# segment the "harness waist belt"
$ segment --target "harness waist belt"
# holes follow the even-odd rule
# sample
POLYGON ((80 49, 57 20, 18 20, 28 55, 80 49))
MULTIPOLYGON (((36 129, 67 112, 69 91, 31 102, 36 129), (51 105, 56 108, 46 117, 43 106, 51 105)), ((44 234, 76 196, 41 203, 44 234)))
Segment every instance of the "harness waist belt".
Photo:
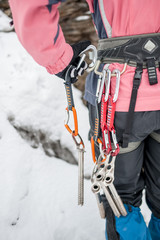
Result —
POLYGON ((98 45, 98 60, 99 60, 103 63, 111 63, 115 62, 122 63, 126 63, 131 66, 135 67, 137 66, 137 62, 143 63, 143 68, 146 68, 159 67, 160 57, 160 33, 155 33, 151 34, 147 34, 128 36, 112 38, 103 39, 99 40, 98 45))
POLYGON ((129 36, 105 39, 99 40, 98 49, 98 60, 103 63, 112 63, 116 62, 121 63, 127 63, 128 65, 136 67, 135 75, 134 75, 132 92, 131 97, 129 110, 127 118, 125 130, 123 134, 122 147, 124 148, 128 147, 129 140, 132 127, 134 119, 134 113, 137 97, 138 91, 141 81, 143 70, 143 68, 147 68, 148 72, 148 76, 150 85, 158 84, 157 77, 157 73, 156 69, 158 66, 160 71, 160 33, 154 33, 152 34, 148 34, 129 36))

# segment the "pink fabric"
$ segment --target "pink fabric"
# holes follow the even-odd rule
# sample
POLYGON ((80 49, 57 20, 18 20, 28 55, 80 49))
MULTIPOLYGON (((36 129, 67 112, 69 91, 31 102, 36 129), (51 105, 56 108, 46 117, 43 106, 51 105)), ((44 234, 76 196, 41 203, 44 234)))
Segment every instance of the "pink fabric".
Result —
POLYGON ((112 27, 112 37, 141 34, 148 33, 160 32, 160 12, 159 14, 160 1, 158 0, 152 0, 154 1, 148 0, 103 0, 104 4, 104 7, 107 19, 112 27))
MULTIPOLYGON (((160 10, 159 12, 160 0, 153 0, 155 1, 146 0, 103 0, 104 4, 105 13, 108 20, 112 28, 112 37, 116 37, 123 36, 140 34, 160 32, 160 10)), ((160 110, 160 73, 157 69, 158 80, 158 84, 151 86, 149 83, 147 70, 144 70, 141 83, 138 94, 135 111, 147 111, 160 110)), ((121 77, 121 81, 119 95, 118 100, 116 106, 116 111, 128 111, 132 89, 133 79, 135 68, 127 66, 127 70, 121 77)), ((117 68, 122 70, 123 67, 119 64, 113 64, 109 67, 113 68, 117 68)), ((115 77, 112 80, 112 93, 115 86, 115 77)))
POLYGON ((89 6, 89 9, 91 13, 94 13, 94 7, 93 0, 86 0, 89 6))
MULTIPOLYGON (((157 70, 158 82, 158 84, 154 85, 151 86, 149 83, 147 70, 145 69, 143 72, 141 83, 139 88, 138 93, 135 111, 153 111, 160 110, 160 74, 159 70, 157 70)), ((116 111, 126 112, 129 108, 131 94, 132 90, 134 73, 135 73, 135 68, 133 67, 127 66, 125 73, 121 75, 120 84, 120 86, 118 98, 116 105, 116 111)), ((112 77, 111 82, 111 91, 112 95, 114 95, 116 83, 116 77, 112 77)), ((121 72, 123 68, 123 65, 118 64, 114 64, 110 65, 110 70, 113 71, 113 69, 119 69, 121 72)))
POLYGON ((59 4, 54 4, 50 13, 47 7, 49 0, 10 0, 10 4, 12 11, 14 22, 15 29, 19 39, 22 44, 35 60, 39 64, 47 68, 48 72, 52 74, 55 74, 61 71, 68 65, 72 58, 73 54, 72 48, 65 41, 61 28, 59 30, 59 35, 57 40, 54 45, 54 38, 56 37, 58 29, 59 13, 57 9, 59 4))
MULTIPOLYGON (((50 74, 55 74, 63 70, 69 63, 73 55, 72 49, 65 41, 61 28, 59 30, 59 34, 56 42, 54 44, 54 40, 57 35, 58 28, 59 14, 57 8, 60 4, 53 4, 51 12, 47 9, 48 0, 10 0, 10 5, 12 10, 15 28, 20 41, 26 49, 39 64, 45 67, 50 74)), ((160 4, 159 0, 103 0, 106 16, 112 28, 112 37, 149 33, 160 32, 160 15, 159 8, 160 4)), ((158 78, 158 84, 153 86, 149 85, 146 69, 143 74, 142 80, 139 91, 136 107, 136 111, 143 111, 160 110, 160 74, 157 70, 158 78)), ((121 77, 120 90, 116 108, 117 111, 128 111, 131 93, 133 77, 134 75, 134 68, 128 66, 126 72, 121 77)), ((87 0, 91 12, 94 12, 94 0, 87 0)), ((114 64, 110 67, 121 68, 123 67, 118 64, 114 64)), ((115 80, 113 77, 112 82, 112 89, 114 89, 115 80)))

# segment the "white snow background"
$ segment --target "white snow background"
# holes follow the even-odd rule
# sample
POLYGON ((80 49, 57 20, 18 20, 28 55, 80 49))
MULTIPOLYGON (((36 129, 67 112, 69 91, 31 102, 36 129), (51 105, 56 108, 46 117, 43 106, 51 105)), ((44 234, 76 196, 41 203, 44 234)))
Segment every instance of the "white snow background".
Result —
MULTIPOLYGON (((64 127, 66 100, 65 91, 62 80, 54 76, 47 73, 45 69, 37 65, 20 44, 14 32, 6 33, 2 31, 9 28, 9 20, 0 10, 0 118, 0 240, 89 240, 104 240, 105 225, 105 221, 100 219, 95 198, 91 190, 91 184, 89 180, 85 180, 85 203, 83 207, 77 206, 77 174, 78 170, 76 165, 72 165, 54 157, 48 157, 44 152, 41 145, 37 148, 32 148, 27 141, 23 139, 11 123, 11 118, 16 126, 21 126, 39 131, 40 130, 48 134, 49 138, 54 141, 59 140, 62 146, 68 148, 77 159, 77 154, 74 143, 70 135, 64 127)), ((81 94, 75 87, 73 91, 78 114, 79 124, 79 131, 86 145, 85 162, 85 174, 90 176, 93 166, 90 148, 90 144, 87 139, 89 127, 88 118, 88 112, 81 100, 81 94)), ((142 206, 142 212, 147 223, 150 217, 150 213, 145 203, 142 206)))

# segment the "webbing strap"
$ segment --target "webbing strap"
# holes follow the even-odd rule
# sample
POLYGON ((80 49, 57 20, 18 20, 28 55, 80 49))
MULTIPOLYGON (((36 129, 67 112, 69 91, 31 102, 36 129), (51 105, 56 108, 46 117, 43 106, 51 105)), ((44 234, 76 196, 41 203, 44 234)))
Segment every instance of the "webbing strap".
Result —
POLYGON ((99 139, 100 131, 100 118, 99 114, 100 110, 99 111, 100 105, 99 103, 98 105, 98 101, 96 98, 95 105, 96 114, 95 118, 94 133, 94 137, 93 137, 95 142, 97 142, 98 137, 99 139))
POLYGON ((129 111, 127 116, 126 125, 125 132, 124 130, 123 137, 122 148, 126 148, 128 147, 129 139, 131 131, 133 125, 134 117, 134 113, 137 97, 138 91, 141 81, 143 70, 143 64, 141 63, 137 63, 137 68, 136 68, 134 77, 133 81, 133 85, 131 97, 129 111))

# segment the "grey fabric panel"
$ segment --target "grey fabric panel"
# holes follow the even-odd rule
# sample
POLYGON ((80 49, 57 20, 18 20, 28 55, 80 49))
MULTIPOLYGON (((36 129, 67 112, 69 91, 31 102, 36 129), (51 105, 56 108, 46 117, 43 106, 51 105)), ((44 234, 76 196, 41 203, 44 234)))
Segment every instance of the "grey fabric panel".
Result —
MULTIPOLYGON (((159 133, 158 131, 160 128, 160 111, 151 111, 149 112, 135 112, 134 115, 134 120, 133 127, 131 132, 130 141, 128 142, 133 143, 137 143, 138 144, 143 141, 151 134, 154 132, 158 133, 160 134, 160 130, 159 133)), ((128 113, 126 112, 116 112, 115 115, 115 120, 114 124, 116 129, 116 133, 118 142, 120 143, 122 140, 123 133, 126 126, 127 116, 128 113)), ((89 116, 91 129, 91 134, 94 134, 94 128, 95 110, 95 106, 92 106, 94 105, 88 103, 89 112, 89 116)))
MULTIPOLYGON (((152 133, 159 129, 160 129, 160 111, 150 111, 148 112, 135 112, 134 115, 134 120, 132 129, 130 137, 129 142, 142 142, 148 136, 152 133)), ((118 142, 121 142, 123 133, 126 126, 127 116, 128 113, 124 112, 116 112, 115 115, 115 127, 116 129, 118 142)))
MULTIPOLYGON (((140 206, 142 198, 142 190, 146 187, 146 196, 148 205, 156 217, 160 219, 160 144, 159 140, 160 132, 160 111, 153 111, 151 112, 139 112, 135 113, 134 119, 134 123, 131 135, 129 147, 130 148, 122 149, 127 152, 122 152, 117 157, 115 163, 115 179, 114 183, 119 194, 124 202, 131 205, 136 206, 140 206)), ((116 112, 115 119, 115 124, 117 132, 118 140, 120 141, 125 127, 126 121, 127 113, 116 112)), ((90 118, 90 122, 91 128, 90 135, 94 135, 94 127, 95 107, 88 103, 90 118)), ((96 156, 100 152, 96 146, 96 156)))
POLYGON ((120 147, 120 150, 119 154, 122 154, 131 152, 138 148, 140 146, 141 142, 130 142, 127 148, 124 148, 120 147))
POLYGON ((151 137, 159 143, 160 143, 160 134, 159 134, 155 132, 154 132, 150 134, 151 137))
POLYGON ((117 37, 113 38, 109 39, 109 38, 104 39, 100 39, 99 42, 99 44, 106 44, 106 48, 108 48, 109 41, 110 42, 120 42, 125 40, 126 41, 130 40, 131 39, 139 37, 144 38, 149 37, 147 38, 156 36, 160 37, 160 33, 152 33, 154 34, 150 34, 134 35, 129 36, 117 37))
POLYGON ((115 177, 114 184, 117 190, 123 201, 124 202, 131 205, 136 206, 140 206, 141 202, 142 195, 142 191, 144 188, 144 182, 142 170, 142 169, 144 157, 143 151, 144 153, 144 142, 142 142, 136 149, 130 152, 117 155, 117 157, 115 163, 115 177))
POLYGON ((146 188, 146 197, 148 205, 153 213, 157 218, 160 218, 160 143, 151 137, 150 136, 146 139, 145 144, 145 150, 144 169, 144 173, 146 188))
POLYGON ((111 39, 107 39, 103 40, 100 40, 98 43, 98 50, 103 50, 113 48, 119 46, 120 46, 127 43, 129 40, 127 39, 122 39, 121 41, 121 39, 114 41, 111 39))

